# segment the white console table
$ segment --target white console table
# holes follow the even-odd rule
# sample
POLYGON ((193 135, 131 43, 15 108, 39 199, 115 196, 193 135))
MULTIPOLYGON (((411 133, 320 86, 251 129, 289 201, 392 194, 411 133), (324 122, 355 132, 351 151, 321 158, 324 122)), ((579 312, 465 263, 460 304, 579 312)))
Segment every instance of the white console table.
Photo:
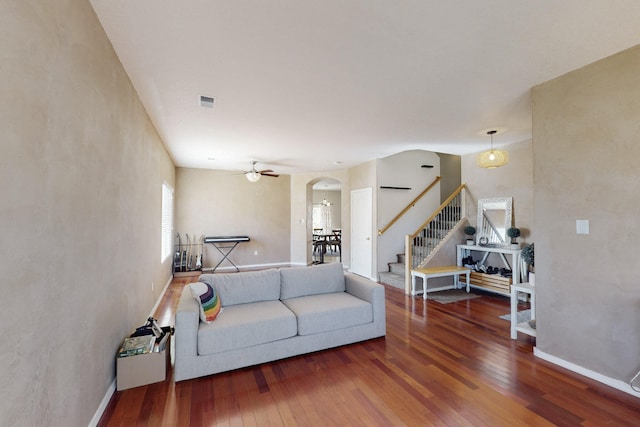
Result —
POLYGON ((457 245, 457 265, 463 266, 462 259, 469 255, 471 251, 483 252, 484 253, 479 263, 483 266, 487 258, 490 253, 494 253, 499 254, 505 267, 512 270, 512 283, 516 284, 520 282, 520 265, 521 249, 512 249, 497 247, 460 244, 462 245, 457 245), (506 256, 510 255, 511 259, 511 263, 510 265, 506 257, 506 256))

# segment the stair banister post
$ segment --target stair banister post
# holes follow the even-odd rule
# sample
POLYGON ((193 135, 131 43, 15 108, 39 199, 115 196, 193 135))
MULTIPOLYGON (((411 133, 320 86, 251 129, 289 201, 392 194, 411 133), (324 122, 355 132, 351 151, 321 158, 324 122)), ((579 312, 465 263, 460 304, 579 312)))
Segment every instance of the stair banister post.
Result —
POLYGON ((412 254, 412 246, 411 242, 412 238, 410 235, 406 235, 405 238, 405 294, 410 294, 411 284, 411 272, 413 255, 412 254))

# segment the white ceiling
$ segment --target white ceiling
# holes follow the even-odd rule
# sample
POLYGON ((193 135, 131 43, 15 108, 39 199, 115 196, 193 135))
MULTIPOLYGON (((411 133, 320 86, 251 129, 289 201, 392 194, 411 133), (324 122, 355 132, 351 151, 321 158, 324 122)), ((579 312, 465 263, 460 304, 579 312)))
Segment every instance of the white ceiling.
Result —
POLYGON ((328 0, 321 1, 291 0, 270 1, 248 0, 91 0, 93 7, 152 120, 177 166, 216 169, 249 169, 249 160, 259 160, 258 169, 270 168, 279 173, 314 172, 349 167, 406 150, 421 149, 460 155, 488 148, 487 129, 501 129, 494 139, 496 146, 531 139, 530 87, 640 43, 640 0, 424 0, 386 1, 328 0), (200 95, 215 97, 214 109, 201 108, 200 95))

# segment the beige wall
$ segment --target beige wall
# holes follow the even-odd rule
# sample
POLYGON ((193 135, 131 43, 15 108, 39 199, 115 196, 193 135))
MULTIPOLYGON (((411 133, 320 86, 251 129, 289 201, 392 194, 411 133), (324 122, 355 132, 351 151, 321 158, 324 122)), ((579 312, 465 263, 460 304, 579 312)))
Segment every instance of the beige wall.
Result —
POLYGON ((3 278, 0 311, 0 384, 0 426, 81 426, 89 424, 115 377, 115 355, 124 336, 144 322, 170 275, 170 263, 160 263, 161 183, 174 184, 174 167, 87 1, 73 0, 50 2, 24 0, 3 3, 0 24, 3 35, 0 39, 0 123, 1 135, 0 178, 1 185, 0 232, 3 244, 0 256, 3 278))
POLYGON ((625 383, 640 369, 640 287, 638 283, 638 258, 635 250, 640 234, 640 222, 637 218, 640 207, 640 169, 637 162, 640 156, 640 45, 540 85, 533 89, 533 122, 535 173, 536 284, 538 290, 538 350, 625 383), (579 218, 590 221, 590 235, 576 235, 576 222, 579 218))
MULTIPOLYGON (((467 216, 470 225, 477 226, 477 207, 479 199, 502 197, 513 197, 513 225, 521 230, 521 237, 517 240, 523 245, 534 241, 534 233, 533 164, 532 140, 511 144, 500 148, 509 152, 509 162, 504 166, 493 169, 485 169, 476 165, 477 153, 461 156, 462 174, 462 182, 467 184, 465 201, 467 216)), ((492 266, 498 266, 503 267, 503 262, 497 254, 490 254, 486 264, 492 266)), ((462 234, 460 239, 461 243, 467 237, 462 234)), ((455 248, 452 253, 455 261, 455 248)))
POLYGON ((461 156, 441 153, 437 153, 440 159, 440 174, 441 178, 440 185, 440 201, 443 202, 461 185, 461 156))
MULTIPOLYGON (((421 150, 410 150, 377 160, 377 177, 378 187, 373 191, 377 193, 377 209, 376 232, 386 226, 440 175, 440 158, 437 153, 421 150), (408 187, 410 190, 381 189, 380 186, 408 187), (430 164, 435 167, 429 169, 420 167, 424 164, 430 164)), ((414 233, 418 228, 441 205, 440 194, 440 181, 383 234, 377 237, 377 272, 388 271, 388 263, 397 261, 397 255, 405 252, 405 236, 414 233)))
MULTIPOLYGON (((252 241, 245 243, 240 243, 228 257, 239 267, 276 266, 289 263, 290 245, 290 175, 281 175, 277 178, 263 177, 256 183, 249 182, 244 175, 221 171, 186 168, 176 168, 176 231, 184 239, 186 234, 200 236, 248 235, 252 241)), ((208 243, 205 247, 204 267, 214 267, 222 258, 220 252, 208 243)), ((220 271, 230 270, 235 271, 234 266, 225 260, 219 267, 220 271)))
POLYGON ((467 184, 466 197, 466 209, 470 224, 476 226, 477 207, 479 199, 501 197, 513 197, 513 223, 515 227, 520 228, 522 234, 518 241, 529 243, 533 242, 533 218, 534 214, 533 191, 533 163, 532 140, 507 145, 500 148, 509 152, 509 162, 505 166, 493 169, 485 169, 477 166, 476 161, 477 153, 462 156, 462 182, 467 184))

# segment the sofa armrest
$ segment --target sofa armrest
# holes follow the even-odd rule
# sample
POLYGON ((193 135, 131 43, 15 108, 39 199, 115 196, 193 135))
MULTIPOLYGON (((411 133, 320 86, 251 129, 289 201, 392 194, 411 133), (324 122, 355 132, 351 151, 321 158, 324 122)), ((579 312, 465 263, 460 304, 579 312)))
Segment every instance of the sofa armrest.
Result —
POLYGON ((384 299, 384 287, 377 283, 363 277, 350 273, 345 273, 345 280, 346 292, 368 302, 373 304, 376 297, 376 293, 381 293, 384 299))
POLYGON ((197 356, 197 337, 200 319, 199 316, 199 305, 190 293, 189 284, 183 288, 183 291, 178 304, 175 316, 175 347, 176 359, 187 356, 188 357, 197 356))
POLYGON ((386 334, 386 318, 385 295, 385 290, 384 286, 363 277, 350 273, 345 273, 345 278, 346 292, 356 297, 366 301, 372 304, 374 321, 377 325, 378 331, 381 336, 386 334))

